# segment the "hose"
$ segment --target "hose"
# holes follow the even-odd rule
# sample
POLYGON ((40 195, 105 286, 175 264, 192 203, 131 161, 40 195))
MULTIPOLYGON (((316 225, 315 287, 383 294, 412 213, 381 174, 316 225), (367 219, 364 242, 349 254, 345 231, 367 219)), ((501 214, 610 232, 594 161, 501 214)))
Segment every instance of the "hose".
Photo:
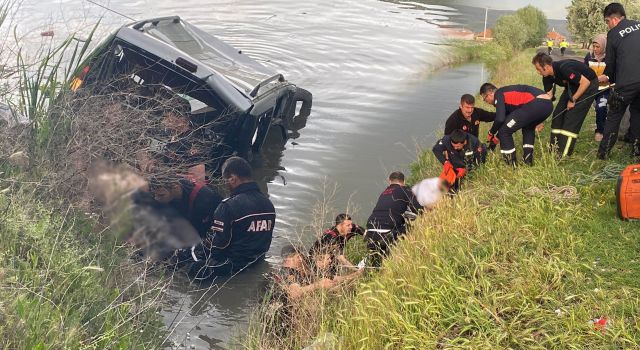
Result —
POLYGON ((585 185, 593 183, 600 183, 606 181, 610 181, 617 180, 620 174, 625 168, 625 166, 620 164, 614 163, 610 163, 604 167, 601 171, 592 174, 578 173, 577 175, 579 179, 575 182, 580 185, 585 185))

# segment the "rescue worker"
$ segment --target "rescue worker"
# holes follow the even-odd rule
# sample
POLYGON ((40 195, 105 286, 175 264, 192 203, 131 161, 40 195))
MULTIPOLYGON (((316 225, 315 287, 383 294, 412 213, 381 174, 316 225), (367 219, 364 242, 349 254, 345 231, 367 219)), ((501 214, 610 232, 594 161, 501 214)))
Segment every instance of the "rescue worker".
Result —
POLYGON ((235 274, 263 259, 271 244, 276 215, 274 207, 270 200, 260 192, 257 184, 251 180, 252 172, 251 167, 246 160, 239 157, 231 157, 225 161, 222 167, 222 176, 232 194, 220 203, 214 214, 212 226, 206 238, 201 245, 192 248, 193 262, 189 272, 198 280, 208 279, 212 277, 235 274))
POLYGON ((461 179, 476 166, 480 165, 486 161, 486 147, 474 136, 458 129, 438 140, 432 149, 435 156, 443 165, 450 163, 456 173, 457 180, 461 179))
POLYGON ((479 128, 480 122, 493 122, 495 118, 495 112, 489 112, 479 108, 475 108, 475 97, 469 94, 465 94, 461 97, 459 109, 452 113, 446 121, 444 135, 449 135, 456 130, 461 130, 478 138, 479 136, 479 128))
POLYGON ((604 73, 599 80, 616 85, 610 92, 609 107, 603 138, 598 150, 598 159, 605 159, 616 142, 620 123, 627 107, 629 107, 631 115, 629 133, 633 142, 633 156, 640 156, 640 67, 638 63, 640 59, 640 22, 627 19, 624 7, 619 3, 611 3, 605 7, 603 13, 605 21, 609 29, 607 36, 607 44, 605 60, 606 65, 604 73))
POLYGON ((321 237, 314 243, 310 251, 310 255, 313 256, 318 252, 324 250, 330 250, 334 252, 338 263, 348 268, 356 268, 344 255, 344 249, 347 241, 356 235, 364 235, 364 229, 358 225, 353 223, 352 218, 347 214, 342 213, 336 216, 335 220, 335 224, 332 228, 324 230, 321 237))
MULTIPOLYGON (((590 67, 596 74, 599 80, 603 80, 600 77, 604 74, 604 70, 606 66, 605 60, 606 46, 606 34, 597 34, 592 41, 592 50, 584 57, 584 63, 590 67)), ((596 127, 595 132, 595 141, 600 142, 603 137, 604 127, 607 115, 607 108, 609 93, 607 83, 600 82, 599 86, 599 90, 602 90, 595 98, 596 127)))
POLYGON ((583 123, 597 95, 599 85, 598 78, 594 71, 582 62, 574 60, 562 60, 554 62, 551 56, 538 52, 531 61, 536 70, 543 78, 544 90, 554 99, 556 86, 563 86, 564 90, 559 99, 552 117, 551 126, 550 146, 561 156, 568 156, 572 154, 583 123))
POLYGON ((560 42, 559 47, 560 45, 561 56, 564 56, 565 54, 565 52, 568 47, 568 43, 565 38, 560 42))
POLYGON ((388 254, 388 249, 398 236, 406 233, 406 224, 404 214, 407 211, 416 213, 422 208, 409 187, 405 185, 405 178, 402 172, 397 171, 391 173, 388 178, 388 186, 381 194, 370 216, 367 221, 367 228, 365 236, 370 254, 368 261, 369 266, 379 267, 381 263, 381 259, 388 254))
POLYGON ((526 85, 514 85, 498 88, 490 83, 484 83, 480 89, 480 94, 485 102, 494 105, 496 109, 496 118, 487 136, 487 142, 501 145, 501 152, 508 165, 517 165, 515 144, 513 134, 522 128, 523 140, 523 159, 525 164, 532 165, 533 159, 536 127, 540 124, 551 114, 553 107, 550 96, 543 91, 534 87, 526 85))
POLYGON ((550 56, 553 49, 554 41, 552 39, 548 38, 546 42, 547 46, 547 50, 548 50, 547 54, 550 56))
POLYGON ((211 226, 213 222, 213 215, 216 209, 223 199, 219 194, 202 182, 192 180, 186 177, 182 178, 178 176, 170 176, 163 179, 156 177, 150 181, 149 189, 155 200, 161 203, 168 204, 175 209, 192 224, 202 239, 204 239, 208 230, 211 226))

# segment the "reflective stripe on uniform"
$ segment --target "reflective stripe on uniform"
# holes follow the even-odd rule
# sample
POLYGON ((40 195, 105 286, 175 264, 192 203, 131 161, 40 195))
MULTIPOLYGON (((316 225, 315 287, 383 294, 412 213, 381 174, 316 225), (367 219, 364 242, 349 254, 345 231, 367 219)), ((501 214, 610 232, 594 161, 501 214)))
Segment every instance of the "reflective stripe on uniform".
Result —
POLYGON ((530 144, 525 144, 524 143, 523 148, 534 148, 534 145, 530 144))
POLYGON ((469 156, 473 155, 473 151, 469 151, 465 152, 466 157, 467 156, 469 156))
POLYGON ((567 156, 569 152, 571 145, 575 138, 569 137, 568 136, 567 141, 563 152, 563 156, 567 156))
POLYGON ((507 150, 501 150, 501 153, 504 154, 510 154, 515 152, 516 150, 514 147, 513 149, 507 150))
POLYGON ((566 130, 558 129, 552 129, 551 132, 553 134, 560 134, 566 136, 570 138, 578 138, 578 134, 570 132, 566 130))

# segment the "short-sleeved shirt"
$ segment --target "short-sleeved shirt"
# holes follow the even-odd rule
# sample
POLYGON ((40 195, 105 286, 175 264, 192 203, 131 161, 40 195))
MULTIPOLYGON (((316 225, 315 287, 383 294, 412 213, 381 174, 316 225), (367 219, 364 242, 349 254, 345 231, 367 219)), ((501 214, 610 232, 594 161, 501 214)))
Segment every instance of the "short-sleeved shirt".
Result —
POLYGON ((564 87, 569 87, 572 93, 576 92, 580 84, 580 81, 583 76, 590 81, 597 79, 595 72, 582 62, 574 60, 562 60, 553 62, 552 65, 554 72, 554 76, 543 77, 544 90, 548 92, 552 90, 554 84, 564 87))
POLYGON ((450 115, 445 124, 445 128, 444 135, 450 135, 454 131, 459 129, 476 137, 479 137, 479 128, 480 122, 493 122, 495 119, 495 112, 489 112, 479 108, 474 108, 474 110, 469 121, 463 115, 460 109, 458 109, 450 115))

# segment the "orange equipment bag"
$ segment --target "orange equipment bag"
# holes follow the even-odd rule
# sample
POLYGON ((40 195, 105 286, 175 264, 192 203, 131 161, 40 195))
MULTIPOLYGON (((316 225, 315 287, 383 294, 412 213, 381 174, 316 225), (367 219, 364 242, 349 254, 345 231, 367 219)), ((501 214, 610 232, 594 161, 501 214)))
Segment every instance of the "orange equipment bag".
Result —
POLYGON ((621 174, 618 181, 616 192, 618 211, 619 217, 624 220, 640 220, 640 164, 628 166, 621 174))

